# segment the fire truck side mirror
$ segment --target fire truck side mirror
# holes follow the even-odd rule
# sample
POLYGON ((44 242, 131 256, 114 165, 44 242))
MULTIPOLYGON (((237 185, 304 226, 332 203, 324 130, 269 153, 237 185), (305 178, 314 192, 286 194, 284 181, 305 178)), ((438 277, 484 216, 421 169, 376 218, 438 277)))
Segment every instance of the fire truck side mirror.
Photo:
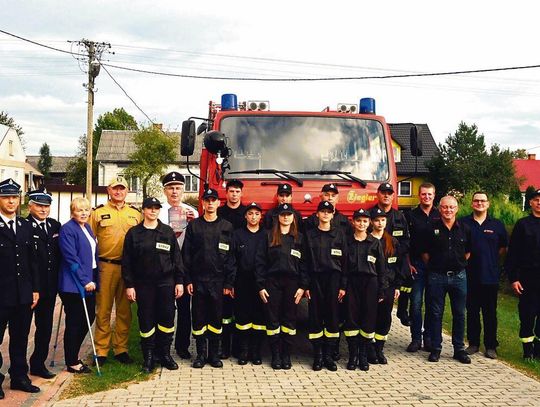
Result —
POLYGON ((411 155, 417 157, 423 155, 422 142, 422 127, 418 125, 412 125, 410 129, 410 147, 411 155))
POLYGON ((181 156, 190 156, 194 153, 195 137, 195 122, 192 120, 187 120, 182 123, 181 140, 181 156))

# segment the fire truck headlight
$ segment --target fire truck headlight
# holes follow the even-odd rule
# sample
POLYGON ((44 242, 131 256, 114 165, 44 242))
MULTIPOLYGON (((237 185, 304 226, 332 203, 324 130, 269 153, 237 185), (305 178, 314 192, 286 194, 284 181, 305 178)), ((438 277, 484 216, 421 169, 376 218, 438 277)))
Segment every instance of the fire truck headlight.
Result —
POLYGON ((312 202, 312 198, 311 194, 307 193, 304 196, 304 203, 310 203, 312 202))

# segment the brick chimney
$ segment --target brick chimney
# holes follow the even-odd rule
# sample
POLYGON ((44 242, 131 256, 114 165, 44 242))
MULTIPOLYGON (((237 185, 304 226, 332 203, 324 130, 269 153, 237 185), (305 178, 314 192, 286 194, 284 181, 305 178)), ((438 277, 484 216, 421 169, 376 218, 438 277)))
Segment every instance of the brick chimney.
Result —
POLYGON ((536 160, 536 154, 528 154, 528 160, 536 160))

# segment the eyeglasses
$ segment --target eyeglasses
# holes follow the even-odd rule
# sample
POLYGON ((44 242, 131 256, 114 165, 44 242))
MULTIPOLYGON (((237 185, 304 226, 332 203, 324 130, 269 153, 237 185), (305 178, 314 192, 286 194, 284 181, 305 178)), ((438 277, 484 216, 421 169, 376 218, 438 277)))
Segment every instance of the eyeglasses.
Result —
POLYGON ((472 202, 475 203, 485 203, 489 201, 485 199, 484 199, 473 199, 472 202))
POLYGON ((439 207, 441 208, 439 209, 446 210, 452 210, 450 211, 456 210, 457 206, 444 205, 439 207))

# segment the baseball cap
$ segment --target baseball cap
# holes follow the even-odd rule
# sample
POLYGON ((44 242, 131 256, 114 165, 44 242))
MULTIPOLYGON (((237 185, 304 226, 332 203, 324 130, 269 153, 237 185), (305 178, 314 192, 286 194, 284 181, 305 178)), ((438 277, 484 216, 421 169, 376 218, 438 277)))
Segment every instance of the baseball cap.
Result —
POLYGON ((284 193, 288 194, 292 194, 292 187, 291 185, 286 183, 287 184, 282 184, 278 185, 277 191, 277 195, 283 194, 284 193))
POLYGON ((337 194, 339 193, 338 189, 336 184, 331 183, 323 185, 321 192, 333 192, 337 194))
POLYGON ((394 193, 394 190, 392 184, 388 183, 381 183, 378 188, 379 193, 380 192, 387 191, 394 193))
POLYGON ((254 202, 252 202, 246 206, 244 212, 245 215, 250 209, 257 209, 262 212, 262 208, 261 207, 258 203, 254 202))
POLYGON ((216 199, 219 199, 218 191, 214 189, 209 189, 211 188, 207 189, 203 192, 202 199, 204 200, 208 199, 212 197, 216 199))
POLYGON ((293 206, 290 204, 280 204, 277 208, 277 210, 276 211, 278 216, 284 213, 291 213, 292 215, 294 208, 293 210, 293 206))
POLYGON ((143 210, 145 208, 153 207, 157 206, 157 207, 161 208, 162 206, 160 202, 157 198, 153 197, 148 197, 143 200, 142 206, 143 210))
POLYGON ((370 212, 364 209, 357 209, 353 214, 353 219, 359 218, 360 217, 364 217, 371 218, 370 212))
POLYGON ((329 210, 333 212, 334 211, 334 207, 333 204, 327 201, 320 201, 317 208, 317 212, 324 210, 329 210))
POLYGON ((120 185, 124 187, 124 188, 128 188, 128 184, 125 178, 121 176, 117 176, 117 177, 109 182, 108 187, 110 187, 112 188, 120 185))

